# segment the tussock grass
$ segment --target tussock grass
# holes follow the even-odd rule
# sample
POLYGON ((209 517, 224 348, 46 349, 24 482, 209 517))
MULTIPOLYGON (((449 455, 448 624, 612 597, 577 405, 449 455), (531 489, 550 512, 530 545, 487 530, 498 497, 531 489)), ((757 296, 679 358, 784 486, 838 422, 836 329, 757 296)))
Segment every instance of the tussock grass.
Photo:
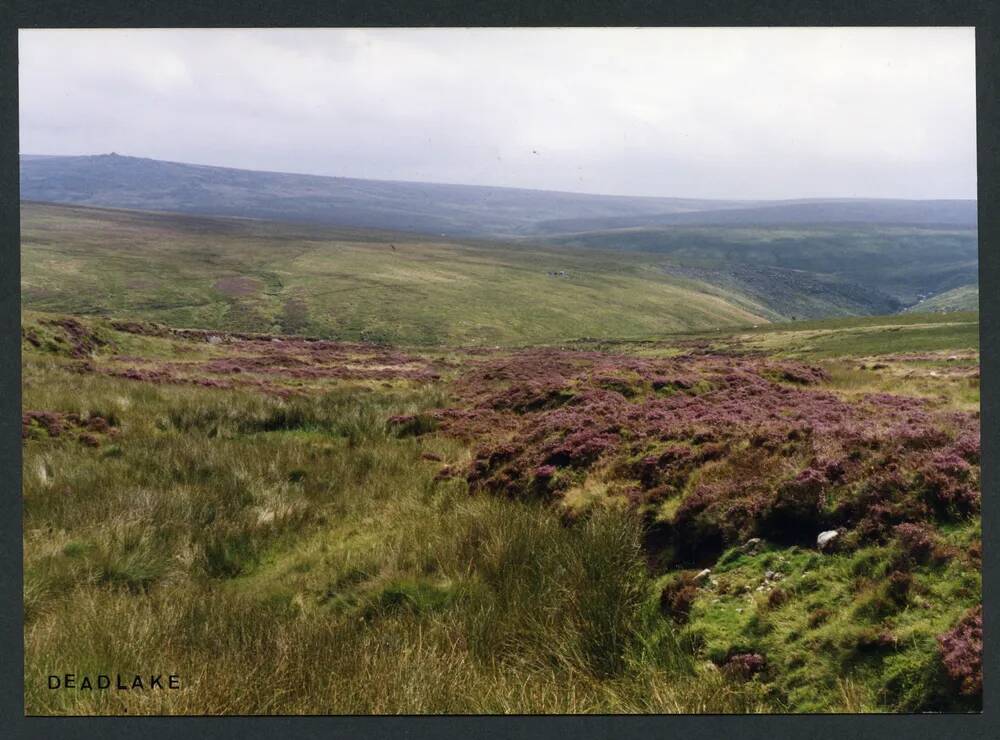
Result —
POLYGON ((462 480, 434 480, 440 464, 420 458, 428 450, 454 464, 469 455, 456 441, 396 435, 384 422, 391 414, 415 414, 443 401, 435 386, 331 393, 313 401, 285 401, 237 392, 145 384, 69 373, 44 358, 32 357, 26 369, 25 407, 105 414, 121 429, 116 439, 91 449, 69 438, 26 442, 24 461, 26 707, 30 714, 116 714, 758 711, 770 708, 760 686, 735 684, 684 652, 657 608, 652 581, 642 560, 640 524, 621 510, 602 510, 569 526, 550 507, 469 494, 462 480), (45 687, 49 673, 131 675, 138 672, 177 673, 183 686, 177 691, 52 691, 45 687))

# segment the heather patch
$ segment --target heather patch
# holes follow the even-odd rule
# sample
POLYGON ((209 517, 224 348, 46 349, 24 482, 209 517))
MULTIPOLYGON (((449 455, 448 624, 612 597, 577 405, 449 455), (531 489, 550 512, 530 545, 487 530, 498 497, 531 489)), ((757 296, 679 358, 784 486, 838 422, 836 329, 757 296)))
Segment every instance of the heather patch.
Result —
POLYGON ((103 333, 74 318, 44 319, 30 326, 22 326, 22 340, 25 345, 35 349, 79 359, 89 358, 93 353, 110 347, 112 343, 103 333))
POLYGON ((22 413, 22 430, 21 435, 23 440, 74 439, 85 446, 98 447, 104 442, 117 437, 119 430, 112 420, 100 414, 92 412, 86 415, 48 411, 29 410, 22 413))
POLYGON ((285 398, 295 395, 313 395, 338 382, 379 383, 429 383, 438 380, 447 363, 373 344, 339 342, 302 337, 170 328, 161 325, 136 322, 113 321, 110 326, 125 335, 171 341, 170 354, 175 358, 188 354, 193 355, 190 359, 170 359, 122 353, 93 358, 88 354, 75 353, 73 357, 88 358, 74 366, 77 371, 154 384, 177 384, 224 390, 245 389, 285 398))
POLYGON ((235 297, 252 295, 258 292, 263 288, 263 284, 258 280, 246 277, 228 277, 217 280, 213 285, 213 288, 226 296, 235 297))
POLYGON ((885 542, 899 524, 959 520, 978 512, 978 420, 975 414, 937 410, 927 399, 877 392, 846 399, 822 387, 830 375, 821 367, 794 362, 706 353, 659 359, 547 349, 479 358, 453 383, 460 405, 433 413, 443 432, 476 442, 467 477, 471 488, 517 497, 560 498, 597 472, 608 471, 624 485, 610 486, 650 519, 667 520, 675 559, 692 563, 720 553, 724 548, 755 536, 789 544, 811 544, 819 531, 837 529, 849 532, 841 543, 885 542))
POLYGON ((980 696, 982 692, 982 654, 983 646, 982 623, 982 608, 980 605, 964 616, 954 628, 938 637, 941 659, 948 677, 958 685, 961 693, 967 696, 980 696))

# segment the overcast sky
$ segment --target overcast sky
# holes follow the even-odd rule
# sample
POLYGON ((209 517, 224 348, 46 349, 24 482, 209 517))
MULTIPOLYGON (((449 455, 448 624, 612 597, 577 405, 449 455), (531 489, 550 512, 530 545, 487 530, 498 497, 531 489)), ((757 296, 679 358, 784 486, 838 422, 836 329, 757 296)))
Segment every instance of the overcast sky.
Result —
POLYGON ((110 152, 178 161, 280 171, 386 179, 501 185, 616 194, 734 198, 853 197, 970 198, 976 195, 974 32, 971 28, 912 29, 626 29, 118 30, 20 31, 21 153, 85 154, 110 152))

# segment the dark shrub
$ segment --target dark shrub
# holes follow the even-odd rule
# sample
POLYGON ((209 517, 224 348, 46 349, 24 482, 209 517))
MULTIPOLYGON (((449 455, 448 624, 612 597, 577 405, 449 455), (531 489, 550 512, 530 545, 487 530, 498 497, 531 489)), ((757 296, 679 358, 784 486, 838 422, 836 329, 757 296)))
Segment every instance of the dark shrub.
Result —
POLYGON ((980 437, 978 433, 965 433, 958 438, 952 448, 955 453, 969 463, 976 464, 980 464, 980 437))
POLYGON ((746 680, 763 671, 766 667, 766 660, 762 655, 755 653, 742 653, 731 655, 722 667, 723 672, 732 679, 746 680))
POLYGON ((406 436, 419 436, 433 431, 437 429, 437 421, 432 416, 425 414, 415 414, 413 415, 399 415, 393 416, 388 419, 388 423, 394 428, 397 435, 401 437, 406 436))
POLYGON ((969 547, 967 551, 969 558, 977 563, 981 563, 982 551, 982 544, 981 540, 975 540, 969 547))
POLYGON ((938 636, 939 651, 942 663, 948 676, 958 687, 960 694, 967 696, 980 696, 982 692, 982 650, 983 646, 982 625, 982 607, 980 606, 967 613, 952 630, 938 636))
POLYGON ((896 604, 900 606, 904 605, 907 601, 912 583, 912 575, 908 572, 896 570, 892 572, 889 576, 886 583, 886 595, 896 604))
POLYGON ((661 592, 660 599, 660 607, 661 613, 670 618, 676 623, 681 624, 687 621, 693 603, 697 596, 698 588, 689 574, 683 574, 666 585, 661 592))
POLYGON ((781 366, 777 369, 777 374, 780 379, 784 381, 802 385, 811 385, 819 383, 829 379, 828 373, 821 368, 813 366, 798 364, 788 363, 781 366))
POLYGON ((813 609, 808 616, 808 623, 811 628, 815 628, 820 626, 829 620, 833 613, 830 609, 820 607, 822 608, 813 609))
POLYGON ((86 433, 81 433, 78 438, 80 443, 86 446, 91 447, 100 447, 100 440, 92 434, 86 433))
POLYGON ((925 502, 943 516, 966 516, 979 510, 980 492, 972 474, 971 466, 962 458, 952 452, 943 452, 937 454, 926 464, 920 468, 917 482, 922 488, 925 502))
POLYGON ((882 650, 895 647, 897 641, 895 636, 888 630, 869 627, 858 632, 855 641, 855 646, 858 651, 863 652, 870 652, 882 650))
POLYGON ((933 529, 926 525, 914 523, 904 523, 897 525, 894 529, 895 534, 904 553, 915 563, 923 564, 933 560, 943 560, 946 555, 937 542, 933 529))
POLYGON ((764 517, 764 530, 769 538, 780 542, 799 541, 812 538, 820 525, 822 517, 822 495, 828 480, 824 473, 812 468, 806 468, 795 479, 786 482, 780 486, 764 517))
POLYGON ((556 472, 556 467, 551 465, 542 465, 535 469, 534 474, 537 479, 550 479, 556 472))
POLYGON ((614 447, 617 441, 617 436, 588 430, 584 430, 570 434, 559 443, 550 449, 549 453, 545 460, 546 464, 558 466, 585 467, 592 463, 605 452, 614 447))
POLYGON ((784 590, 780 588, 775 588, 769 593, 767 602, 769 607, 773 609, 778 608, 787 602, 789 598, 789 594, 784 590))

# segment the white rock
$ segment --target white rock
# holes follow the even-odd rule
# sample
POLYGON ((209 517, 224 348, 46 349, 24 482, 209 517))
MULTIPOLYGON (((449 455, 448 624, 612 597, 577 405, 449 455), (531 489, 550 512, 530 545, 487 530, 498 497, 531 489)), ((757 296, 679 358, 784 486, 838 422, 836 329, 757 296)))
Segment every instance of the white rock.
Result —
POLYGON ((698 573, 694 578, 695 582, 700 582, 707 578, 710 574, 711 570, 707 568, 698 573))
POLYGON ((820 533, 817 538, 817 547, 822 550, 840 534, 837 530, 829 530, 820 533))

